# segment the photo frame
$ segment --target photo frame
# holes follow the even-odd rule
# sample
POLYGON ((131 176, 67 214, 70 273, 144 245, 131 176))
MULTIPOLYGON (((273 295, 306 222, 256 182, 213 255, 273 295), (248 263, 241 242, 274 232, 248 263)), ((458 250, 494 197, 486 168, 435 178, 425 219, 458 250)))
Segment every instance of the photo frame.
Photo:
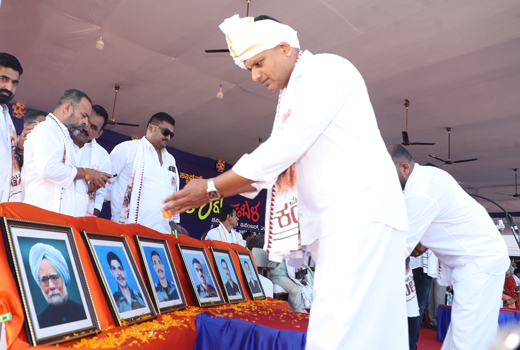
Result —
POLYGON ((134 235, 136 241, 148 284, 157 309, 159 313, 165 313, 188 307, 178 276, 176 268, 174 263, 166 240, 144 236, 134 235))
POLYGON ((128 243, 125 237, 105 234, 93 233, 82 231, 83 236, 90 253, 94 266, 113 317, 117 326, 123 325, 122 319, 128 325, 149 320, 155 317, 157 313, 147 291, 129 247, 128 243))
POLYGON ((214 272, 204 248, 202 247, 189 246, 177 244, 178 249, 186 272, 189 277, 191 285, 199 307, 208 307, 220 305, 225 303, 223 295, 214 273, 214 272))
POLYGON ((236 251, 239 258, 241 267, 245 278, 246 279, 247 287, 251 296, 254 300, 258 299, 262 299, 266 298, 266 296, 259 278, 256 267, 253 262, 251 255, 251 253, 247 252, 240 251, 236 251))
POLYGON ((245 295, 230 251, 227 250, 210 247, 211 252, 213 257, 220 281, 224 287, 223 290, 225 296, 228 303, 235 303, 244 302, 247 300, 245 295))
POLYGON ((17 284, 25 315, 24 325, 28 341, 32 345, 50 345, 73 340, 98 333, 101 329, 84 271, 72 228, 68 226, 22 220, 4 217, 2 228, 6 244, 7 255, 17 284))

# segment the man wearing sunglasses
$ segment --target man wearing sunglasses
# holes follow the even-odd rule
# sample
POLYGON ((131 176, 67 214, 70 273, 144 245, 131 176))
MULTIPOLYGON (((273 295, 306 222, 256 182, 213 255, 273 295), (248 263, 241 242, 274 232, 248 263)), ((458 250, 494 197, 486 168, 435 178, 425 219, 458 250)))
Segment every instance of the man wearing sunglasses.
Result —
MULTIPOLYGON (((175 121, 171 116, 164 112, 160 112, 153 115, 147 124, 146 135, 142 139, 123 142, 115 147, 110 155, 112 166, 112 173, 117 175, 112 183, 111 198, 112 221, 124 224, 129 223, 137 223, 148 227, 164 234, 171 233, 169 219, 165 219, 161 214, 162 200, 165 195, 171 195, 179 190, 179 177, 174 157, 166 151, 166 146, 174 135, 175 121)), ((172 217, 175 223, 180 223, 180 215, 172 217)))

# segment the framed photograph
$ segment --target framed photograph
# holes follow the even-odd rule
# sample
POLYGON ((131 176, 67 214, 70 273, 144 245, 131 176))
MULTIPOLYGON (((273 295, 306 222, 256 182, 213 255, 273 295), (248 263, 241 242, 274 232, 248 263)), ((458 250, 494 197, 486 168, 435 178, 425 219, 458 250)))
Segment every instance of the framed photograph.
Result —
POLYGON ((243 302, 247 300, 246 298, 235 267, 230 251, 211 247, 210 249, 213 256, 220 280, 224 286, 224 293, 228 302, 233 303, 243 302))
POLYGON ((248 252, 236 251, 239 258, 243 273, 247 281, 248 290, 250 294, 253 299, 262 299, 266 297, 262 286, 255 266, 252 261, 251 254, 248 252))
POLYGON ((163 239, 134 235, 135 239, 139 249, 139 252, 150 288, 152 296, 156 306, 160 313, 168 312, 188 307, 185 298, 167 242, 163 239))
POLYGON ((32 346, 55 344, 91 335, 101 330, 84 272, 72 228, 68 226, 55 225, 8 218, 4 218, 2 228, 7 246, 6 247, 25 313, 25 328, 28 341, 32 346))
POLYGON ((83 231, 82 233, 88 247, 104 292, 115 321, 118 326, 122 325, 121 319, 128 325, 152 319, 157 314, 142 279, 125 237, 94 233, 90 233, 83 231))
POLYGON ((191 284, 198 303, 199 307, 209 307, 219 305, 225 303, 223 296, 204 248, 177 244, 178 249, 183 261, 184 267, 190 279, 191 284))

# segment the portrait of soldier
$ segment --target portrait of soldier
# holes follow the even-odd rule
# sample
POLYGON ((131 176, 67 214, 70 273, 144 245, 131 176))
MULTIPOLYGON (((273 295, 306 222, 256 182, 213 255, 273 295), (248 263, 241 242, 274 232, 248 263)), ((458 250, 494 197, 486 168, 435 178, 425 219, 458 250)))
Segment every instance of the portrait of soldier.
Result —
POLYGON ((231 275, 227 262, 223 259, 222 258, 221 263, 222 269, 227 279, 227 281, 225 285, 226 290, 229 296, 237 296, 235 295, 241 296, 240 290, 237 284, 238 283, 234 283, 231 277, 231 275))
POLYGON ((153 265, 153 268, 157 275, 159 279, 159 283, 155 283, 154 286, 157 296, 159 302, 169 301, 179 299, 179 296, 175 285, 173 281, 168 281, 165 274, 165 268, 158 252, 154 250, 151 253, 151 257, 153 265))
POLYGON ((249 265, 247 261, 244 261, 244 264, 246 272, 249 277, 249 284, 253 294, 261 293, 262 292, 260 286, 259 287, 259 282, 254 280, 252 272, 249 265))
POLYGON ((71 279, 67 263, 61 252, 57 249, 47 244, 37 243, 31 249, 29 253, 29 263, 31 272, 36 283, 39 285, 44 297, 48 304, 43 310, 37 313, 37 319, 40 328, 44 328, 82 320, 87 318, 84 308, 82 305, 68 298, 67 286, 69 286, 71 279))
POLYGON ((198 259, 194 258, 193 257, 192 264, 196 272, 196 274, 200 282, 196 287, 197 292, 200 298, 219 297, 214 287, 207 283, 204 271, 202 265, 198 259))
POLYGON ((107 255, 107 261, 110 267, 110 271, 112 275, 117 282, 118 286, 118 290, 113 293, 114 300, 119 311, 120 312, 124 312, 146 307, 140 292, 135 291, 128 286, 126 270, 124 268, 119 257, 113 252, 109 252, 107 255))

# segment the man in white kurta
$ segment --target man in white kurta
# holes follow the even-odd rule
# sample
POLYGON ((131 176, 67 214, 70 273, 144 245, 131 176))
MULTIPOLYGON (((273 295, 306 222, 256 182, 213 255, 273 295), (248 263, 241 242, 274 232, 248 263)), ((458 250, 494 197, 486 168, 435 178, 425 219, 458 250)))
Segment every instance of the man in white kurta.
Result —
MULTIPOLYGON (((162 199, 178 191, 179 187, 179 176, 174 157, 166 151, 166 145, 173 136, 175 121, 171 116, 162 111, 153 115, 147 125, 146 136, 139 140, 126 141, 116 146, 110 154, 112 171, 116 176, 111 187, 111 201, 112 221, 123 224, 130 223, 138 223, 165 234, 171 233, 169 219, 163 217, 160 210, 162 206, 162 199)), ((180 223, 180 214, 172 218, 175 223, 180 223)))
POLYGON ((222 241, 228 243, 238 244, 244 247, 246 246, 246 242, 240 233, 233 229, 238 225, 238 219, 236 211, 232 206, 227 205, 220 208, 219 216, 220 220, 219 226, 210 230, 207 234, 205 239, 215 241, 222 241))
POLYGON ((408 349, 407 335, 403 255, 407 225, 405 207, 391 159, 386 152, 363 79, 354 66, 342 57, 329 54, 314 55, 308 51, 300 52, 295 30, 269 19, 240 19, 236 15, 221 24, 236 64, 251 71, 253 80, 261 83, 270 91, 281 90, 272 136, 252 153, 244 155, 231 170, 212 180, 191 181, 180 193, 165 199, 172 200, 164 209, 166 213, 175 213, 206 202, 203 197, 206 187, 210 198, 214 197, 213 183, 219 194, 227 196, 264 187, 270 188, 279 175, 294 164, 296 165, 298 218, 290 213, 293 221, 299 221, 301 245, 309 247, 316 265, 314 297, 307 337, 307 349, 408 349), (344 266, 341 273, 338 278, 338 266, 344 266), (385 285, 385 294, 380 291, 381 285, 385 285))
MULTIPOLYGON (((83 130, 79 134, 72 137, 75 146, 77 166, 81 168, 85 167, 95 169, 107 173, 111 173, 111 168, 110 157, 107 151, 100 145, 95 140, 101 136, 108 120, 108 114, 102 106, 97 105, 93 105, 88 127, 83 130)), ((76 216, 85 216, 92 215, 99 216, 107 193, 108 186, 97 189, 90 185, 87 179, 75 180, 76 198, 76 202, 75 206, 76 216)))
POLYGON ((506 244, 485 209, 462 189, 453 177, 446 172, 435 167, 419 166, 401 145, 389 145, 388 149, 395 163, 405 198, 409 223, 405 256, 420 254, 425 247, 431 250, 439 259, 440 267, 437 277, 442 285, 453 285, 454 295, 450 327, 442 349, 487 350, 497 333, 498 320, 504 276, 509 264, 506 244))
POLYGON ((75 153, 71 135, 77 134, 88 125, 88 119, 92 109, 92 105, 88 96, 79 90, 69 89, 63 93, 54 112, 49 114, 44 122, 40 123, 28 136, 24 144, 25 153, 22 174, 24 181, 24 203, 30 204, 45 209, 68 215, 75 215, 75 193, 74 180, 86 179, 102 188, 112 175, 87 168, 76 168, 75 153))
POLYGON ((20 168, 21 166, 20 158, 23 157, 23 150, 19 150, 16 146, 17 134, 6 104, 13 98, 18 86, 20 77, 23 72, 22 66, 15 56, 5 53, 0 53, 0 162, 3 166, 0 166, 0 202, 12 202, 21 201, 22 196, 20 168))

